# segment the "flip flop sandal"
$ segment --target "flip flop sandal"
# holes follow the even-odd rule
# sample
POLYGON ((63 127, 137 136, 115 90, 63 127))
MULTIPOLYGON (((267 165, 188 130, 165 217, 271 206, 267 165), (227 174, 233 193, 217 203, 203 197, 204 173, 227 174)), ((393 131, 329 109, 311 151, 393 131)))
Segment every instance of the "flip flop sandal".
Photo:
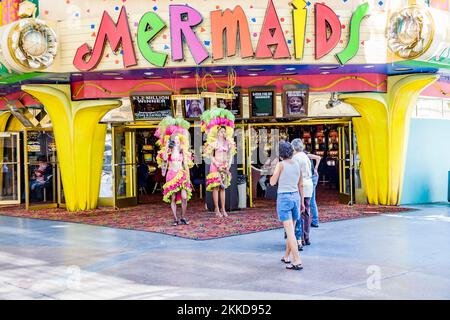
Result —
POLYGON ((181 217, 180 222, 185 225, 189 225, 189 223, 186 219, 182 218, 181 217))
POLYGON ((281 261, 282 262, 286 264, 290 264, 292 262, 289 260, 285 260, 284 256, 283 258, 282 256, 281 261))
POLYGON ((302 270, 303 268, 302 264, 298 264, 298 265, 291 264, 291 265, 286 266, 286 269, 293 270, 302 270))
POLYGON ((177 220, 174 220, 172 224, 172 226, 177 226, 181 223, 177 220))

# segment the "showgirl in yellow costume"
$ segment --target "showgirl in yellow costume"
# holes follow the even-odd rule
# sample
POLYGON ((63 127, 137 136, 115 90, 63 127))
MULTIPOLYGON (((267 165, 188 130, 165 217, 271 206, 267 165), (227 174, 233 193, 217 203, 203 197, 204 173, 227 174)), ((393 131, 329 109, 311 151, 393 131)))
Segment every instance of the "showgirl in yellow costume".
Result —
POLYGON ((163 201, 171 204, 174 220, 173 225, 184 224, 189 224, 185 216, 187 208, 187 203, 190 199, 192 195, 192 190, 189 171, 193 164, 192 157, 190 150, 189 134, 188 130, 190 126, 188 122, 179 118, 167 117, 161 121, 155 134, 160 139, 156 142, 160 147, 157 158, 158 165, 162 168, 162 172, 166 177, 166 182, 163 187, 163 201), (177 204, 181 204, 182 209, 181 214, 181 220, 177 219, 177 204))
POLYGON ((207 140, 204 146, 204 156, 210 159, 211 163, 209 173, 206 178, 206 191, 213 191, 213 197, 216 217, 228 217, 225 207, 225 190, 230 186, 231 178, 230 169, 233 157, 236 152, 236 148, 234 140, 234 123, 235 117, 230 111, 220 108, 204 111, 201 117, 202 125, 202 129, 207 135, 207 140), (219 193, 220 191, 221 211, 219 208, 219 193))

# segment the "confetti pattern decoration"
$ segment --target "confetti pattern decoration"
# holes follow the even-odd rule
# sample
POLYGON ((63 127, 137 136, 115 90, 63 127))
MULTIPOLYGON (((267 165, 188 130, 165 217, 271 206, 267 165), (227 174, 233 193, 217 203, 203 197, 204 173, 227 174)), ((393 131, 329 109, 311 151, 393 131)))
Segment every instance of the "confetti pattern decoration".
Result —
POLYGON ((448 0, 430 0, 430 6, 437 9, 448 11, 450 10, 450 1, 448 0))
POLYGON ((18 13, 20 0, 3 0, 1 4, 2 8, 2 16, 1 25, 5 25, 13 22, 18 20, 18 13))

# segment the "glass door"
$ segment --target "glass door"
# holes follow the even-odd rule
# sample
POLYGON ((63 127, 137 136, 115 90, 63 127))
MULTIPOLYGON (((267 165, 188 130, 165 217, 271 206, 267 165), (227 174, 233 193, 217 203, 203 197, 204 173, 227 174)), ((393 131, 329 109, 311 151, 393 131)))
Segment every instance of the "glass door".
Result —
POLYGON ((0 163, 1 167, 0 184, 1 189, 0 198, 0 205, 20 204, 21 200, 21 185, 20 176, 21 172, 20 153, 20 138, 19 133, 7 132, 0 132, 0 163))
POLYGON ((118 208, 138 205, 137 204, 137 189, 136 160, 135 149, 136 147, 135 130, 121 127, 113 127, 113 157, 114 193, 114 206, 118 208))
POLYGON ((354 148, 352 127, 352 123, 351 122, 338 128, 339 146, 339 153, 338 157, 339 167, 339 182, 340 202, 345 203, 350 205, 354 204, 354 148))
POLYGON ((25 176, 25 194, 26 208, 32 210, 58 207, 60 198, 60 192, 61 184, 57 159, 56 146, 54 136, 51 130, 40 129, 38 130, 26 130, 24 134, 25 176))

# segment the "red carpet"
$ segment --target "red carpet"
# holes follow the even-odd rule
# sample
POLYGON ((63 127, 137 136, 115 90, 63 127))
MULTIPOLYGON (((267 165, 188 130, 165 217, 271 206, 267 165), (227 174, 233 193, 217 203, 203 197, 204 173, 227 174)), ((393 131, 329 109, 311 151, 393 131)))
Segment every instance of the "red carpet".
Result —
MULTIPOLYGON (((275 212, 275 202, 267 200, 257 200, 255 208, 229 213, 229 218, 216 218, 212 213, 206 212, 203 203, 200 199, 193 200, 189 203, 187 217, 191 225, 171 226, 172 217, 170 206, 162 202, 159 195, 153 196, 147 196, 147 203, 136 207, 117 210, 110 208, 103 208, 86 212, 70 213, 63 209, 51 209, 36 211, 26 211, 23 205, 14 207, 0 208, 0 215, 28 218, 34 218, 88 224, 107 227, 127 229, 161 233, 186 238, 198 240, 204 240, 244 234, 280 228, 282 227, 275 212)), ((320 223, 325 222, 369 216, 387 212, 392 213, 410 210, 401 207, 358 205, 350 206, 339 204, 336 196, 327 192, 321 192, 324 196, 318 197, 320 223)))

